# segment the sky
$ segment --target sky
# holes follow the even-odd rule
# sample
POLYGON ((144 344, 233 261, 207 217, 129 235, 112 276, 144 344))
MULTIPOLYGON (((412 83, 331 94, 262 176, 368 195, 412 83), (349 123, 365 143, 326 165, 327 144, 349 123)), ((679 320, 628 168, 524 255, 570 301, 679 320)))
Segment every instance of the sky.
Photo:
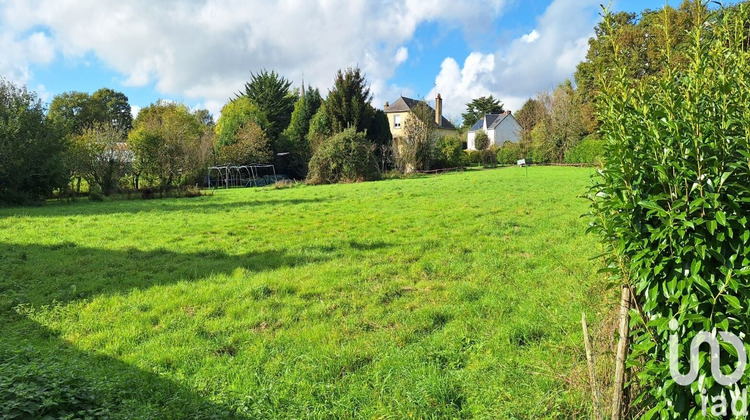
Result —
MULTIPOLYGON (((402 96, 433 101, 437 93, 442 94, 444 115, 457 122, 470 99, 491 94, 505 104, 506 109, 516 110, 539 91, 550 89, 572 76, 578 63, 586 57, 587 42, 600 18, 602 0, 131 0, 0 0, 0 76, 14 83, 25 85, 47 103, 56 95, 68 91, 92 92, 105 86, 127 94, 134 112, 162 98, 184 103, 193 108, 206 108, 217 118, 223 105, 244 87, 254 71, 274 70, 299 87, 303 83, 319 88, 324 97, 332 86, 337 70, 358 65, 366 74, 373 96, 373 106, 382 109, 386 101, 392 102, 402 96)), ((664 0, 614 0, 611 9, 636 12, 663 7, 664 0)))

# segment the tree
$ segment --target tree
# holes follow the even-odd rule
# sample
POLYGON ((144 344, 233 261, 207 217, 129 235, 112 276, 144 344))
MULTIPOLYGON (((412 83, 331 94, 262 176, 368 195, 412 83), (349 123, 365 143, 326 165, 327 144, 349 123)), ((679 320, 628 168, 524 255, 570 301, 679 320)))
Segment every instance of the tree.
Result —
POLYGON ((401 171, 407 173, 419 170, 428 170, 433 161, 436 138, 436 125, 434 121, 434 112, 425 102, 419 102, 416 106, 412 107, 409 117, 404 120, 404 136, 393 140, 394 144, 393 149, 397 168, 401 171))
POLYGON ((289 153, 288 168, 291 176, 298 178, 303 178, 307 175, 308 163, 312 155, 312 149, 307 139, 307 136, 310 130, 310 122, 320 108, 323 101, 318 89, 308 88, 305 93, 295 104, 294 110, 292 113, 291 122, 280 138, 283 150, 289 153))
POLYGON ((324 140, 333 135, 331 128, 331 124, 328 116, 327 107, 324 101, 310 121, 310 126, 307 138, 310 145, 311 151, 314 154, 319 146, 323 143, 324 140))
POLYGON ((257 124, 251 122, 242 126, 235 134, 235 142, 230 144, 225 144, 221 145, 216 148, 216 160, 221 163, 230 162, 239 165, 254 163, 267 163, 271 161, 273 157, 273 153, 270 148, 269 142, 265 133, 257 124))
POLYGON ((598 123, 594 114, 595 102, 598 92, 595 82, 598 78, 615 70, 615 55, 619 64, 618 69, 624 71, 628 77, 638 80, 656 77, 671 69, 683 69, 689 61, 688 46, 690 42, 689 30, 708 13, 707 2, 684 0, 678 10, 667 5, 662 10, 646 10, 639 14, 622 12, 610 15, 611 21, 606 24, 602 21, 595 28, 595 36, 590 39, 586 59, 577 66, 575 77, 584 125, 589 134, 597 130, 598 123))
POLYGON ((310 169, 307 180, 312 184, 346 182, 354 182, 374 180, 379 178, 378 166, 373 153, 373 146, 363 133, 357 133, 354 128, 350 128, 324 141, 313 156, 310 162, 310 169))
POLYGON ((357 66, 356 68, 348 68, 344 73, 339 69, 334 82, 334 86, 326 98, 326 112, 332 133, 339 133, 348 128, 353 128, 358 132, 364 132, 371 127, 374 113, 374 109, 370 104, 372 96, 365 77, 357 66))
POLYGON ((554 146, 555 152, 554 161, 563 163, 565 154, 576 146, 582 138, 584 133, 580 111, 580 106, 576 101, 577 97, 570 81, 569 80, 558 86, 553 93, 552 102, 550 112, 550 129, 554 146))
POLYGON ((185 176, 196 173, 204 168, 211 150, 211 146, 205 133, 207 129, 202 127, 198 117, 184 105, 163 101, 158 102, 142 109, 134 123, 134 127, 129 136, 128 143, 131 149, 135 154, 134 173, 136 177, 136 189, 138 185, 138 178, 144 175, 149 183, 168 188, 185 176))
POLYGON ((46 119, 43 106, 36 94, 0 78, 0 202, 19 203, 30 200, 38 200, 50 196, 55 189, 65 187, 68 180, 63 162, 64 140, 56 126, 46 119))
POLYGON ((498 114, 504 112, 503 105, 500 101, 494 98, 491 94, 489 97, 484 97, 477 98, 466 104, 467 106, 467 112, 462 114, 463 122, 463 129, 470 129, 474 124, 487 114, 498 114))
POLYGON ((48 113, 48 118, 62 129, 64 135, 78 135, 97 124, 106 124, 111 125, 119 130, 124 138, 132 127, 132 119, 131 108, 127 96, 122 93, 106 88, 102 88, 90 95, 82 92, 68 92, 60 94, 54 97, 48 113))
POLYGON ((221 116, 215 127, 217 146, 230 145, 237 141, 237 133, 246 125, 251 124, 255 124, 268 133, 265 129, 270 123, 261 109, 247 97, 242 96, 228 102, 222 109, 221 116))
POLYGON ((82 92, 65 92, 54 97, 50 105, 47 118, 61 129, 63 135, 72 134, 79 134, 83 132, 85 128, 91 126, 95 120, 89 94, 82 92))
POLYGON ((528 101, 519 113, 519 121, 523 127, 521 149, 523 154, 528 155, 536 162, 564 162, 565 154, 575 148, 580 141, 587 133, 585 128, 581 110, 580 96, 577 94, 570 81, 566 81, 551 92, 541 92, 533 99, 528 101))
POLYGON ((388 118, 384 111, 380 110, 376 110, 373 115, 370 127, 367 132, 367 138, 373 142, 376 157, 382 171, 386 171, 391 163, 392 151, 391 153, 392 139, 388 118))
POLYGON ((291 82, 273 71, 269 72, 264 69, 257 74, 251 73, 251 80, 245 84, 245 91, 238 96, 247 98, 255 104, 267 119, 266 125, 261 125, 270 139, 274 152, 279 152, 276 143, 277 138, 289 125, 295 102, 297 98, 290 90, 291 82))
POLYGON ((124 94, 105 87, 94 92, 91 96, 91 101, 93 104, 94 122, 99 123, 110 124, 122 133, 123 138, 131 128, 133 120, 128 97, 124 94))
POLYGON ((92 185, 98 185, 105 196, 109 196, 116 191, 119 181, 125 174, 128 167, 132 162, 133 156, 122 141, 122 133, 119 127, 113 125, 97 124, 92 127, 85 129, 83 133, 73 137, 70 147, 71 154, 76 160, 75 169, 92 185))

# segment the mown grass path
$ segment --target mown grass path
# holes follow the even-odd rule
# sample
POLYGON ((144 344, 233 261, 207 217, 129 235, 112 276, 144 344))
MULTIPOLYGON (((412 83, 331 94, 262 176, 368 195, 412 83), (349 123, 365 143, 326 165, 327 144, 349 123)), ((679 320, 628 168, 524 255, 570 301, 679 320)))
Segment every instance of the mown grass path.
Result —
POLYGON ((587 410, 586 390, 581 385, 584 367, 579 319, 583 309, 594 321, 606 294, 591 257, 598 253, 595 238, 584 235, 586 202, 577 196, 585 191, 592 169, 534 167, 527 170, 512 168, 348 185, 219 191, 213 196, 190 199, 48 205, 44 207, 0 209, 0 307, 2 372, 27 370, 38 376, 69 375, 92 392, 91 403, 114 417, 162 417, 201 416, 263 418, 512 418, 577 417, 587 410))

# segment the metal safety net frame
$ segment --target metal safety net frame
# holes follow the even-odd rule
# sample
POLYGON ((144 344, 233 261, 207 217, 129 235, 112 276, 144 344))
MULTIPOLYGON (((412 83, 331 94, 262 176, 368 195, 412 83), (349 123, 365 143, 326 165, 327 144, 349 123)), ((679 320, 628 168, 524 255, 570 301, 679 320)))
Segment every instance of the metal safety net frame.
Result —
POLYGON ((240 165, 224 164, 226 165, 212 166, 208 169, 207 184, 209 188, 223 188, 261 186, 268 185, 276 182, 278 177, 275 170, 275 166, 270 164, 256 164, 240 165))

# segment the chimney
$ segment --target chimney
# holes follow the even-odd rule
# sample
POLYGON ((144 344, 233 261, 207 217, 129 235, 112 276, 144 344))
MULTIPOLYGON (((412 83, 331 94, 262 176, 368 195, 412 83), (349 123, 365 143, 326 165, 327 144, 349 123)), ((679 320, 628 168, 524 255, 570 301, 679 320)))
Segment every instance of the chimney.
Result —
POLYGON ((511 111, 510 110, 506 110, 505 113, 505 115, 511 115, 511 111))
POLYGON ((389 103, 387 100, 385 103, 384 110, 387 110, 388 106, 389 108, 389 103))
POLYGON ((440 94, 438 92, 435 102, 435 120, 436 124, 440 127, 442 124, 442 98, 440 94))

